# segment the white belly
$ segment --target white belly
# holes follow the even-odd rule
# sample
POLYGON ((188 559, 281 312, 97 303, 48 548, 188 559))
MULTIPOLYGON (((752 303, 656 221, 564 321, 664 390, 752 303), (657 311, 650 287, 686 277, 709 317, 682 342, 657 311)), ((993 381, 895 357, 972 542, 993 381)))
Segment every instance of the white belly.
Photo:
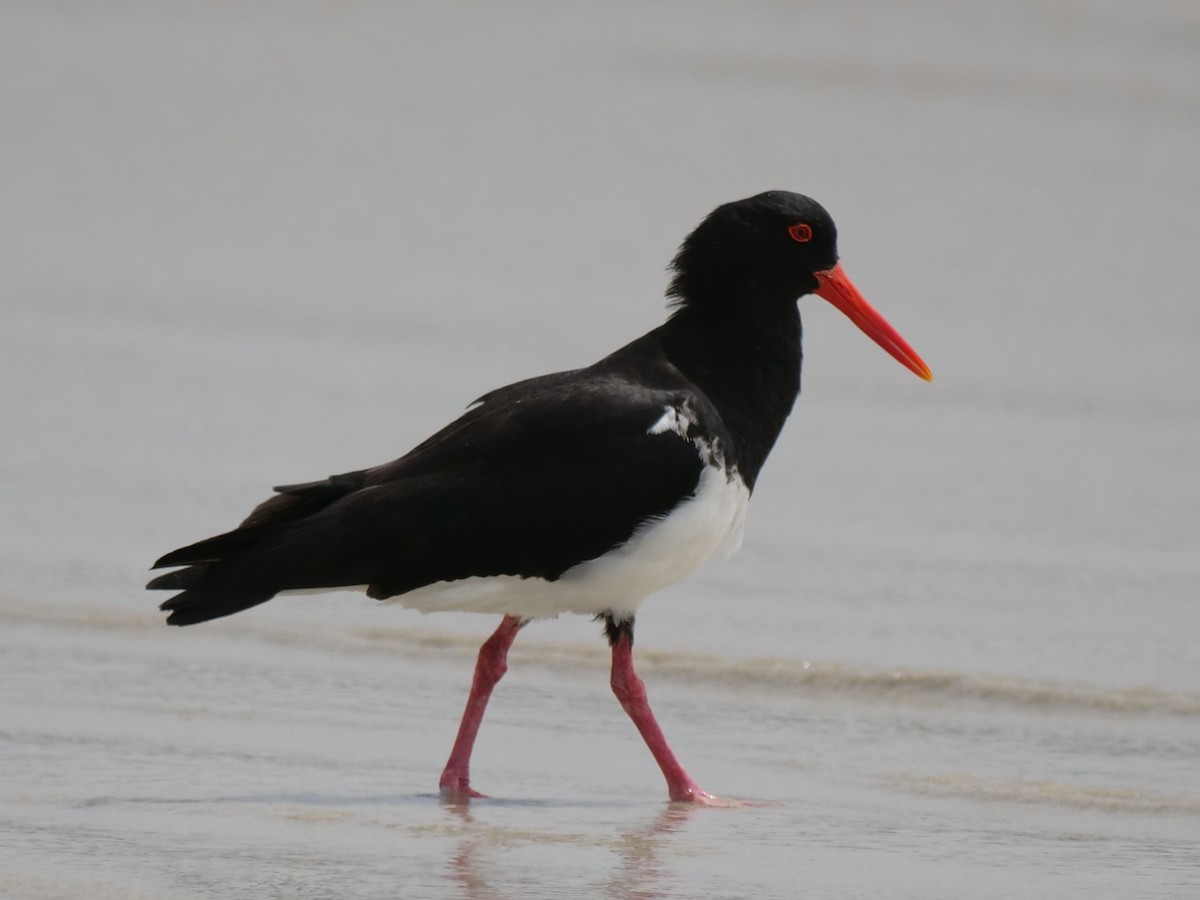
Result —
POLYGON ((421 612, 470 611, 543 619, 567 612, 590 615, 607 613, 630 618, 648 596, 680 580, 708 559, 729 556, 740 547, 749 493, 739 476, 728 478, 719 468, 705 466, 694 496, 680 504, 666 517, 646 523, 621 546, 599 558, 576 565, 555 581, 515 576, 476 577, 435 583, 386 600, 421 612))

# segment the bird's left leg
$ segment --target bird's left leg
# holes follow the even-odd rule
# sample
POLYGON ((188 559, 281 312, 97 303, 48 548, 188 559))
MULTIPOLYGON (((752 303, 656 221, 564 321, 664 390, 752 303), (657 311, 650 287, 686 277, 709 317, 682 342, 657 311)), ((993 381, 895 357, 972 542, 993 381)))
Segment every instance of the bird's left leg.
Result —
POLYGON ((486 796, 471 788, 469 782, 469 767, 472 750, 491 694, 495 686, 507 671, 507 653, 520 630, 529 620, 507 615, 493 634, 480 648, 475 669, 472 685, 458 733, 451 754, 440 779, 440 794, 444 801, 459 802, 486 796))

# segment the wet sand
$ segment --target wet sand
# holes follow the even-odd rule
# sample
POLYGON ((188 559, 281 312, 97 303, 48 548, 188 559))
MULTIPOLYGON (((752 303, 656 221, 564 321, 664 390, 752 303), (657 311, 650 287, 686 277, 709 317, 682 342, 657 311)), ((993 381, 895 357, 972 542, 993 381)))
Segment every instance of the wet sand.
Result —
POLYGON ((1200 66, 1193 51, 1200 20, 1189 4, 1051 3, 998 8, 864 3, 825 8, 664 4, 562 11, 527 3, 413 10, 385 5, 206 7, 8 5, 0 15, 4 133, 0 357, 4 444, 0 514, 0 894, 16 897, 1054 897, 1188 897, 1200 887, 1200 665, 1197 658, 1200 510, 1199 218, 1200 66), (536 624, 521 635, 480 737, 473 779, 494 798, 463 809, 441 806, 434 793, 489 618, 418 615, 350 594, 280 600, 207 628, 167 629, 142 585, 147 564, 164 550, 232 525, 271 487, 394 458, 494 385, 591 361, 661 321, 664 266, 681 237, 715 204, 776 186, 811 193, 838 219, 846 270, 935 369, 931 386, 913 378, 818 300, 805 299, 805 392, 757 487, 742 553, 647 602, 637 623, 640 666, 668 736, 707 790, 764 804, 732 811, 671 808, 654 765, 609 692, 600 628, 580 617, 536 624))

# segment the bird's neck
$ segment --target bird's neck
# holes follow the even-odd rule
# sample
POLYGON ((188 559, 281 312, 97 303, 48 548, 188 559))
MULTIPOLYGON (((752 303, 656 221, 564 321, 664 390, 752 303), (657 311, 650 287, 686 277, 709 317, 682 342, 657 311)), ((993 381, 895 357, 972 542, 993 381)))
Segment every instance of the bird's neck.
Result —
POLYGON ((751 489, 793 406, 800 390, 801 352, 801 322, 795 300, 761 305, 748 315, 682 306, 656 333, 669 360, 683 374, 702 389, 720 413, 734 441, 738 470, 751 489))

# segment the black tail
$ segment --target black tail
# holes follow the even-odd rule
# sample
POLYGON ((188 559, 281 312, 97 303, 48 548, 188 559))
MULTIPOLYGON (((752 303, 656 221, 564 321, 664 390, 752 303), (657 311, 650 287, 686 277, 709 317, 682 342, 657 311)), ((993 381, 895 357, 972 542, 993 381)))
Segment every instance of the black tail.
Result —
POLYGON ((263 603, 274 597, 274 592, 224 592, 191 588, 162 603, 159 608, 171 613, 166 620, 168 625, 186 626, 230 615, 263 603))
MULTIPOLYGON (((146 585, 151 590, 182 590, 180 594, 161 604, 160 609, 172 612, 166 621, 171 625, 190 625, 230 615, 265 602, 286 586, 287 578, 257 574, 247 575, 247 568, 254 569, 254 557, 262 541, 270 541, 290 527, 362 487, 366 472, 359 471, 333 476, 322 481, 276 487, 277 495, 260 504, 238 528, 170 552, 156 561, 153 568, 183 566, 187 568, 157 576, 146 585), (272 588, 263 588, 273 582, 277 585, 272 588)), ((343 583, 366 583, 361 578, 343 583)), ((306 583, 302 576, 296 586, 306 583)))

